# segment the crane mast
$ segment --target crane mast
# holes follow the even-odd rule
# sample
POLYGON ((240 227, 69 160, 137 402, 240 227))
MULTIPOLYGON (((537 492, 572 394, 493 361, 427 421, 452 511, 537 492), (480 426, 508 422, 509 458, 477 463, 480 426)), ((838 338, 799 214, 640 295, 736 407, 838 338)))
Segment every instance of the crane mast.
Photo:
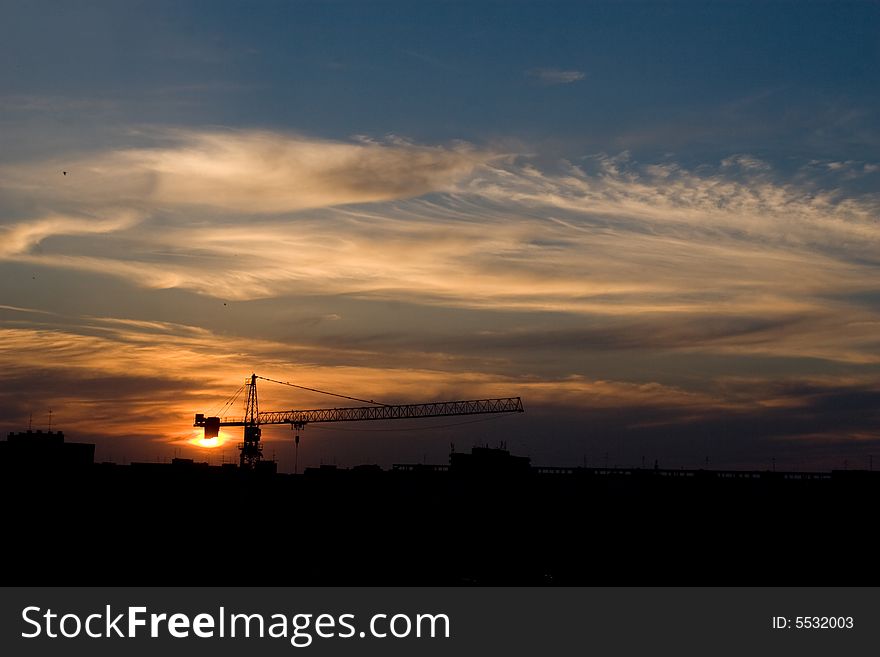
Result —
POLYGON ((258 376, 253 373, 248 381, 244 418, 195 415, 194 427, 203 427, 205 438, 215 438, 219 433, 220 427, 243 426, 244 438, 240 446, 240 468, 253 470, 262 458, 261 425, 270 424, 288 424, 297 431, 296 440, 297 446, 299 441, 299 430, 311 423, 387 420, 523 412, 523 406, 520 397, 468 400, 442 401, 417 404, 381 404, 370 401, 374 406, 367 406, 285 411, 259 411, 256 383, 258 376))
POLYGON ((262 458, 262 446, 260 442, 261 432, 259 418, 259 412, 256 383, 257 375, 252 373, 250 381, 247 385, 246 411, 244 421, 244 437, 243 442, 240 446, 240 468, 253 468, 262 458))

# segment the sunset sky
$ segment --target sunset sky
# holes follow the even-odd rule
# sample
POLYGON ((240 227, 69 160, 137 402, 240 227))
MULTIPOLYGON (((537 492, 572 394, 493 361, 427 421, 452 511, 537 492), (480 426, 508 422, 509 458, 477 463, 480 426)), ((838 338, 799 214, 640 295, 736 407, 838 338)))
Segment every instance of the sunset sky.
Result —
MULTIPOLYGON (((451 420, 306 428, 299 465, 446 461, 449 447, 502 442, 541 465, 651 465, 693 467, 862 468, 880 449, 880 3, 676 3, 12 2, 0 2, 0 429, 45 428, 49 418, 73 440, 97 442, 97 460, 237 459, 238 430, 222 432, 227 444, 212 450, 195 446, 192 414, 216 411, 250 373, 390 403, 521 395, 527 413, 452 427, 451 420)), ((262 410, 334 406, 338 400, 261 382, 262 410)), ((264 431, 267 454, 292 471, 291 431, 279 426, 264 431)))

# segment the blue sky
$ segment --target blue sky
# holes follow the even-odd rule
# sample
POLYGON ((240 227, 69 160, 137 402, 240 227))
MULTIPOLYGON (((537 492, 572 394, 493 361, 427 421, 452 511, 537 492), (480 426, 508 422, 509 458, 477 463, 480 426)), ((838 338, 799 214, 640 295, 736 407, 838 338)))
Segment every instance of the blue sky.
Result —
MULTIPOLYGON (((390 462, 423 457, 442 461, 450 437, 478 441, 514 438, 513 447, 543 463, 567 463, 610 452, 623 464, 646 458, 688 466, 710 457, 728 466, 761 466, 774 458, 793 467, 837 467, 876 451, 880 421, 878 254, 880 7, 877 3, 683 3, 0 2, 0 327, 5 333, 2 426, 17 429, 31 413, 52 405, 73 435, 97 437, 100 453, 150 458, 190 444, 189 416, 226 397, 252 369, 271 377, 367 396, 414 402, 424 396, 522 394, 530 411, 524 419, 443 434, 392 434, 378 447, 338 431, 314 443, 305 461, 390 462), (138 429, 114 412, 124 404, 138 429)), ((282 407, 323 403, 266 390, 267 402, 282 407)))
MULTIPOLYGON (((47 95, 123 104, 105 108, 104 120, 272 127, 334 138, 355 134, 401 134, 420 141, 514 139, 551 143, 560 150, 629 148, 653 154, 668 150, 707 157, 745 149, 781 162, 793 156, 865 158, 877 147, 878 13, 877 3, 299 3, 35 3, 6 5, 2 30, 2 85, 7 94, 47 95), (580 71, 584 78, 570 83, 545 84, 527 71, 580 71)), ((89 121, 78 112, 58 109, 55 120, 89 121)))

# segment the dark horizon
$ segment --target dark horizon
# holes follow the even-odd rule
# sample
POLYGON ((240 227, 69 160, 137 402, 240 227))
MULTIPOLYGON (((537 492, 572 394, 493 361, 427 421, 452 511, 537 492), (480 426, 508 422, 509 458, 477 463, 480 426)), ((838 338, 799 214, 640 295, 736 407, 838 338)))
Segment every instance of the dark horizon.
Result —
POLYGON ((799 585, 805 571, 814 584, 864 583, 864 566, 872 548, 870 518, 880 487, 880 472, 851 471, 795 476, 779 472, 737 473, 648 469, 631 471, 531 468, 528 460, 501 449, 483 448, 451 453, 449 464, 440 468, 414 464, 384 472, 373 466, 344 470, 323 466, 296 476, 275 474, 270 461, 250 470, 234 464, 212 468, 181 459, 169 464, 90 464, 91 453, 74 444, 61 456, 59 436, 30 433, 0 444, 0 494, 11 500, 2 524, 12 537, 4 555, 18 566, 6 580, 71 585, 107 585, 123 573, 130 584, 215 584, 219 573, 225 585, 605 585, 637 582, 642 585, 745 584, 799 585), (38 546, 59 546, 50 558, 38 546), (291 557, 272 567, 278 552, 291 557))
MULTIPOLYGON (((638 463, 625 463, 606 452, 593 459, 583 458, 577 463, 534 462, 531 455, 516 452, 506 441, 495 442, 448 443, 446 458, 430 460, 425 452, 420 460, 379 462, 374 459, 360 462, 341 462, 333 457, 315 462, 300 461, 298 456, 293 456, 293 441, 273 441, 263 444, 262 464, 268 467, 264 472, 283 475, 313 473, 334 470, 342 472, 375 471, 388 472, 402 470, 446 471, 456 454, 480 451, 503 453, 529 464, 530 471, 543 474, 553 473, 570 474, 582 473, 611 474, 655 473, 659 476, 689 475, 711 476, 720 475, 810 475, 829 476, 833 473, 858 472, 874 472, 874 455, 866 455, 864 460, 843 459, 836 468, 798 468, 773 458, 757 467, 733 466, 718 463, 707 457, 700 462, 686 465, 642 457, 638 463), (279 448, 285 450, 279 459, 279 448)), ((54 439, 89 453, 88 464, 96 466, 148 466, 207 467, 212 470, 230 467, 239 468, 240 442, 237 449, 195 449, 187 452, 177 449, 166 455, 148 460, 140 460, 123 455, 120 459, 103 458, 95 443, 66 435, 61 429, 49 430, 32 428, 8 433, 7 440, 14 439, 20 444, 32 441, 39 443, 48 439, 54 439)), ((39 468, 39 462, 45 455, 38 450, 26 453, 34 462, 32 467, 39 468)), ((11 452, 0 452, 0 457, 10 459, 11 452)), ((50 458, 49 464, 56 462, 50 458)))

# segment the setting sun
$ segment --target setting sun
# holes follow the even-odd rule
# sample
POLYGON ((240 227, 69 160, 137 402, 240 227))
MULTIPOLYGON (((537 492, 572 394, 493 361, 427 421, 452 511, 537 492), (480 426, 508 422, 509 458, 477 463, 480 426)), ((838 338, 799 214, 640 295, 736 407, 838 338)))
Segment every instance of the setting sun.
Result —
POLYGON ((225 438, 222 434, 212 438, 205 438, 202 431, 200 429, 194 436, 187 441, 190 444, 196 447, 211 449, 222 446, 225 442, 225 438))

